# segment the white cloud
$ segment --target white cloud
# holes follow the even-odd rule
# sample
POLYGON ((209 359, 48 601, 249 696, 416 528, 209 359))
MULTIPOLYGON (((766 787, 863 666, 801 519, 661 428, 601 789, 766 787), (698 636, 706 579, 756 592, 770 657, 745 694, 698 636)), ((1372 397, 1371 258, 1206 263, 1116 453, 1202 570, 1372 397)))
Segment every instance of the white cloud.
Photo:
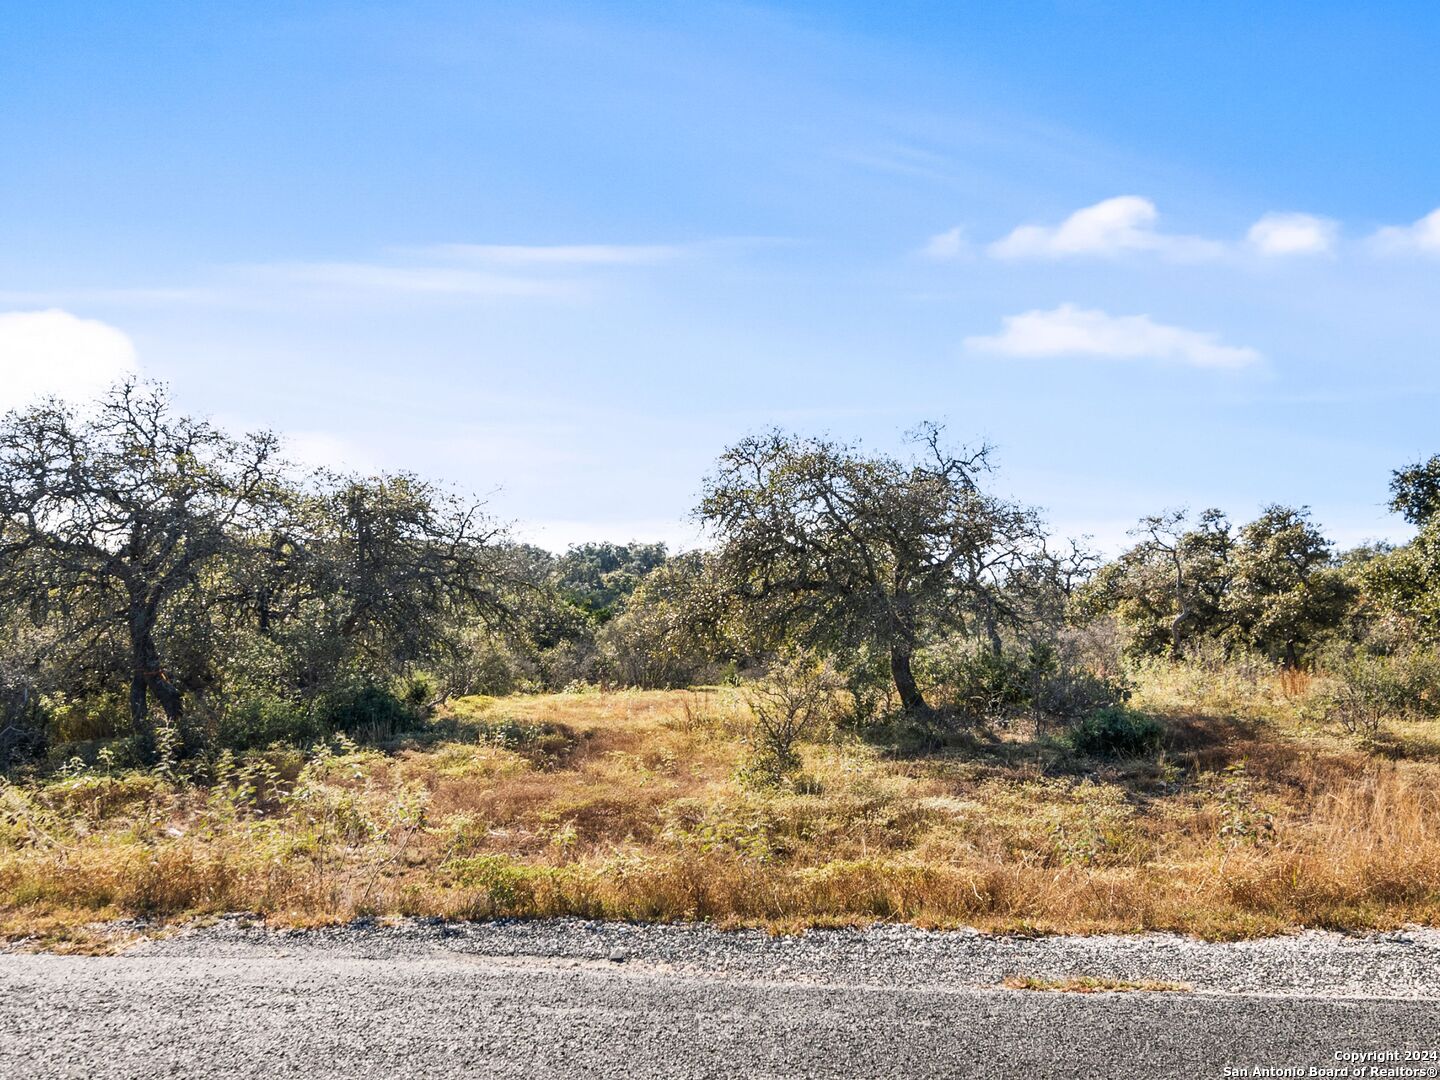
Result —
POLYGON ((1087 309, 1068 303, 1049 311, 1035 310, 1004 318, 1000 334, 966 338, 965 345, 972 350, 1013 357, 1034 358, 1068 356, 1125 359, 1157 359, 1208 368, 1236 369, 1259 362, 1263 356, 1255 349, 1222 344, 1215 334, 1155 322, 1147 315, 1113 316, 1099 309, 1087 309))
POLYGON ((94 397, 118 381, 138 374, 135 348, 125 333, 100 321, 81 318, 57 308, 36 311, 0 313, 0 408, 12 408, 26 405, 41 397, 53 395, 81 403, 94 397))
POLYGON ((1379 229, 1371 238, 1372 245, 1378 251, 1385 254, 1399 254, 1416 253, 1430 255, 1440 255, 1440 209, 1436 209, 1409 226, 1390 226, 1379 229))
POLYGON ((1264 215, 1252 225, 1247 234, 1247 239, 1251 246, 1262 255, 1277 256, 1326 254, 1332 251, 1338 234, 1338 224, 1332 220, 1308 214, 1272 212, 1264 215))
POLYGON ((1113 256, 1133 252, 1147 252, 1182 261, 1191 261, 1219 256, 1224 250, 1221 244, 1198 237, 1164 234, 1154 228, 1159 216, 1153 201, 1137 196, 1119 196, 1076 211, 1058 226, 1024 225, 989 246, 988 251, 994 257, 1004 259, 1055 259, 1077 256, 1113 256))
POLYGON ((946 231, 932 236, 919 252, 923 257, 939 261, 953 260, 969 253, 969 245, 963 226, 957 226, 946 231))

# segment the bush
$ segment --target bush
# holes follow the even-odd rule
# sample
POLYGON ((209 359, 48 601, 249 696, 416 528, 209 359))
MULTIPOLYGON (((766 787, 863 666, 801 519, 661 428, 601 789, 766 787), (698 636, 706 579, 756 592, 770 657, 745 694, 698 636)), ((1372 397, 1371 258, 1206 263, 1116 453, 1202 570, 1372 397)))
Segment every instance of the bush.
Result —
POLYGON ((1070 733, 1071 744, 1077 751, 1091 756, 1121 758, 1142 756, 1158 748, 1165 732, 1162 726, 1154 717, 1122 707, 1111 707, 1095 711, 1079 722, 1070 733))
POLYGON ((275 695, 258 695, 243 699, 225 710, 219 722, 218 741, 219 747, 240 750, 264 747, 276 742, 312 743, 329 734, 322 720, 302 705, 275 695))
POLYGON ((925 650, 918 657, 918 676, 931 686, 935 703, 974 721, 1007 721, 1028 704, 1030 696, 1030 666, 1027 657, 1006 653, 997 654, 986 648, 967 642, 957 646, 953 643, 925 650))
POLYGON ((334 688, 317 703, 316 715, 326 732, 341 731, 360 740, 376 740, 392 737, 417 725, 423 719, 421 711, 403 701, 390 687, 371 682, 359 682, 334 688))
POLYGON ((132 725, 128 696, 117 691, 73 695, 61 693, 48 696, 45 703, 49 718, 49 728, 53 741, 58 743, 81 742, 112 738, 130 733, 132 725))
POLYGON ((772 668, 768 676, 751 688, 748 697, 754 720, 753 737, 755 760, 748 771, 756 776, 778 781, 798 769, 800 762, 794 746, 803 739, 811 738, 834 722, 838 714, 838 695, 845 684, 829 665, 805 656, 798 656, 772 668))
POLYGON ((1327 677, 1317 693, 1314 706, 1323 718, 1336 722, 1348 733, 1367 739, 1376 735, 1385 717, 1410 718, 1435 717, 1440 711, 1440 656, 1427 650, 1408 647, 1389 653, 1374 653, 1360 647, 1331 652, 1325 659, 1327 677))
POLYGON ((1120 707, 1130 698, 1130 689, 1126 682, 1119 678, 1101 676, 1085 670, 1063 668, 1036 678, 1032 694, 1032 706, 1038 717, 1071 723, 1104 709, 1120 707))
POLYGON ((998 653, 972 644, 929 650, 923 655, 923 674, 932 686, 937 705, 974 721, 1007 722, 1028 711, 1040 722, 1047 719, 1070 723, 1101 709, 1122 705, 1130 696, 1129 686, 1121 676, 1100 673, 1076 657, 1065 641, 1053 645, 1047 642, 1035 643, 1025 652, 998 653))

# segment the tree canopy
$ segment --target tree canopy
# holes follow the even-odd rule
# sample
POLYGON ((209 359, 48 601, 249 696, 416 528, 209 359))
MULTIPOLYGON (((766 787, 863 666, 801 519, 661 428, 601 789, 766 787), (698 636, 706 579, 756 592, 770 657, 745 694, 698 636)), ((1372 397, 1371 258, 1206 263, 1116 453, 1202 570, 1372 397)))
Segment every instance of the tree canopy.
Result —
POLYGON ((707 484, 700 512, 720 540, 720 563, 730 587, 764 626, 837 653, 867 642, 885 652, 899 699, 907 710, 927 708, 912 669, 913 655, 928 637, 954 628, 983 634, 998 650, 1002 629, 1024 619, 1027 572, 1042 561, 1043 532, 1036 512, 983 491, 978 480, 989 468, 989 449, 949 451, 942 445, 940 429, 930 427, 916 434, 921 453, 907 460, 829 441, 774 432, 745 439, 725 451, 707 484))

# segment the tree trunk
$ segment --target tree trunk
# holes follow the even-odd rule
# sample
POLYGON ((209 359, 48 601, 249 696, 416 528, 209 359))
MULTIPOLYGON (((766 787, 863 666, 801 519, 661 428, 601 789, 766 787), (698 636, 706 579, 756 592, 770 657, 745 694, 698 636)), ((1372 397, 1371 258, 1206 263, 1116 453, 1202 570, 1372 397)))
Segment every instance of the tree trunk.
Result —
POLYGON ((130 630, 132 653, 132 670, 130 705, 135 731, 142 734, 149 732, 148 704, 151 694, 164 711, 168 720, 177 727, 183 714, 182 694, 163 670, 153 635, 155 613, 152 604, 140 604, 131 609, 130 630))
POLYGON ((1184 574, 1184 566, 1180 556, 1178 542, 1172 553, 1172 557, 1175 570, 1175 594, 1176 614, 1171 622, 1172 648, 1172 659, 1177 661, 1181 659, 1182 640, 1181 626, 1190 613, 1185 601, 1184 574))
POLYGON ((911 653, 908 647, 898 645, 892 645, 890 652, 890 660, 892 676, 904 710, 911 713, 922 713, 929 710, 915 681, 911 668, 911 653))
POLYGON ((987 597, 985 608, 984 627, 992 654, 997 658, 1003 655, 1003 643, 997 623, 993 600, 987 597))
POLYGON ((150 735, 149 724, 147 687, 143 672, 137 666, 132 675, 129 699, 133 732, 148 742, 150 735))

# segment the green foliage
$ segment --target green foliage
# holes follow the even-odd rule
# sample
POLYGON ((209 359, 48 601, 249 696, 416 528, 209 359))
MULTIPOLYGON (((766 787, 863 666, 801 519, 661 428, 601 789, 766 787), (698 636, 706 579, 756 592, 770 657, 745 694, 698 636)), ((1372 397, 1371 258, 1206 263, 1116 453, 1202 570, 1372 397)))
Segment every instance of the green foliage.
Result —
MULTIPOLYGON (((755 685, 755 769, 792 782, 799 744, 839 721, 869 731, 888 724, 898 741, 961 742, 978 723, 1072 726, 1079 746, 1110 754, 1147 738, 1145 720, 1126 712, 1125 664, 1214 654, 1230 670, 1254 654, 1268 667, 1316 666, 1325 716, 1368 738, 1386 716, 1440 716, 1440 455, 1394 473, 1392 507, 1420 528, 1411 544, 1360 549, 1338 558, 1305 509, 1273 505, 1239 528, 1217 510, 1146 517, 1130 550, 1104 567, 1078 543, 1054 545, 1034 510, 986 492, 989 450, 949 452, 933 425, 916 433, 916 452, 902 457, 777 431, 743 440, 723 451, 699 509, 718 537, 717 550, 670 556, 661 544, 581 544, 560 555, 507 541, 476 505, 412 474, 299 477, 279 459, 274 435, 233 438, 207 422, 174 413, 163 389, 124 383, 87 411, 49 402, 0 418, 0 771, 92 768, 104 752, 111 763, 184 770, 222 754, 327 739, 389 740, 424 726, 432 709, 459 695, 745 682, 769 657, 798 655, 755 685)), ((510 733, 482 731, 544 761, 567 753, 565 732, 510 733)))
POLYGON ((547 723, 529 723, 503 717, 477 725, 477 741, 497 745, 520 754, 538 768, 553 768, 565 760, 576 746, 577 740, 572 731, 562 725, 547 723))
POLYGON ((239 749, 261 748, 280 741, 307 744, 323 738, 328 732, 321 717, 312 709, 273 693, 247 697, 232 704, 224 712, 219 724, 218 743, 222 748, 239 749))
POLYGON ((1243 528, 1234 556, 1232 581, 1221 606, 1232 627, 1236 641, 1293 667, 1325 633, 1340 626, 1354 593, 1335 565, 1330 543, 1308 519, 1307 511, 1272 505, 1258 518, 1243 528))
POLYGON ((941 712, 976 723, 1007 723, 1027 714, 1040 723, 1071 723, 1100 709, 1123 704, 1130 695, 1122 677, 1102 674, 1076 656, 1065 655, 1054 645, 1039 641, 1024 651, 1008 650, 997 653, 980 643, 959 639, 920 653, 918 671, 941 712))
POLYGON ((1353 575, 1362 598, 1363 609, 1374 616, 1399 618, 1407 624, 1412 635, 1433 643, 1440 640, 1440 518, 1431 518, 1424 523, 1411 543, 1396 549, 1377 553, 1356 565, 1353 575))
POLYGON ((555 586, 563 598, 600 624, 607 622, 621 610, 625 602, 647 576, 667 561, 666 547, 662 543, 642 544, 589 543, 572 547, 556 561, 555 586))
POLYGON ((1440 658, 1434 651, 1407 644, 1392 652, 1378 652, 1364 645, 1337 647, 1326 656, 1324 665, 1327 678, 1308 709, 1320 719, 1334 722, 1351 735, 1367 741, 1377 735, 1384 719, 1434 718, 1440 715, 1440 658))
POLYGON ((51 738, 58 743, 70 743, 112 738, 129 733, 131 721, 128 704, 122 695, 114 691, 103 691, 80 696, 58 693, 47 698, 44 704, 51 738))
POLYGON ((838 696, 844 682, 828 663, 810 654, 798 653, 771 666, 765 678, 750 687, 748 697, 754 725, 752 734, 753 758, 747 767, 750 778, 778 782, 796 771, 801 763, 795 748, 800 741, 815 738, 834 724, 839 714, 838 696))
POLYGON ((1275 817, 1260 805, 1253 782, 1249 776, 1245 762, 1241 761, 1227 765, 1219 784, 1219 798, 1222 822, 1219 831, 1220 840, 1231 846, 1246 845, 1257 846, 1272 843, 1276 836, 1275 817))
POLYGON ((1123 677, 1103 675, 1082 666, 1057 665, 1048 670, 1031 668, 1029 706, 1041 721, 1057 721, 1063 724, 1073 723, 1096 712, 1121 706, 1130 698, 1130 688, 1123 677))
POLYGON ((1031 695, 1031 669, 1028 657, 1010 652, 996 653, 988 647, 961 640, 923 651, 917 659, 917 674, 931 689, 931 697, 938 706, 974 721, 1005 721, 1017 714, 1029 703, 1031 695))
POLYGON ((1154 717, 1123 707, 1111 707, 1098 710, 1082 719, 1071 731, 1069 736, 1072 746, 1079 752, 1090 756, 1119 758, 1143 756, 1159 748, 1164 735, 1164 728, 1154 717))
POLYGON ((719 622, 724 603, 713 570, 713 561, 695 552, 654 567, 625 600, 622 610, 601 627, 596 637, 598 668, 607 682, 616 685, 641 688, 672 688, 694 684, 725 649, 719 622))
POLYGON ((802 438, 777 431, 745 439, 726 450, 707 485, 700 512, 721 537, 720 570, 730 595, 776 646, 790 641, 823 652, 840 664, 856 648, 866 644, 887 655, 896 691, 904 708, 921 714, 928 709, 911 667, 915 651, 949 633, 979 627, 996 644, 1003 630, 1031 622, 1050 568, 1036 512, 982 491, 978 478, 988 467, 988 450, 950 452, 940 445, 940 430, 931 426, 918 432, 920 451, 912 460, 872 453, 824 439, 802 438))
POLYGON ((1329 542, 1309 519, 1308 510, 1273 505, 1236 532, 1219 510, 1206 510, 1188 530, 1185 515, 1177 512, 1145 519, 1137 531, 1144 539, 1114 562, 1102 568, 1078 593, 1073 612, 1083 618, 1112 614, 1126 631, 1131 656, 1180 655, 1194 642, 1213 641, 1230 648, 1251 649, 1294 666, 1343 626, 1356 591, 1334 557, 1329 542))
POLYGON ((414 728, 424 719, 421 711, 398 696, 391 687, 367 680, 357 680, 334 687, 316 702, 316 714, 325 732, 339 731, 353 737, 369 740, 389 738, 414 728))
POLYGON ((1392 495, 1390 506, 1392 510, 1400 514, 1411 524, 1422 525, 1434 519, 1440 510, 1440 454, 1423 461, 1393 472, 1390 488, 1392 495))

